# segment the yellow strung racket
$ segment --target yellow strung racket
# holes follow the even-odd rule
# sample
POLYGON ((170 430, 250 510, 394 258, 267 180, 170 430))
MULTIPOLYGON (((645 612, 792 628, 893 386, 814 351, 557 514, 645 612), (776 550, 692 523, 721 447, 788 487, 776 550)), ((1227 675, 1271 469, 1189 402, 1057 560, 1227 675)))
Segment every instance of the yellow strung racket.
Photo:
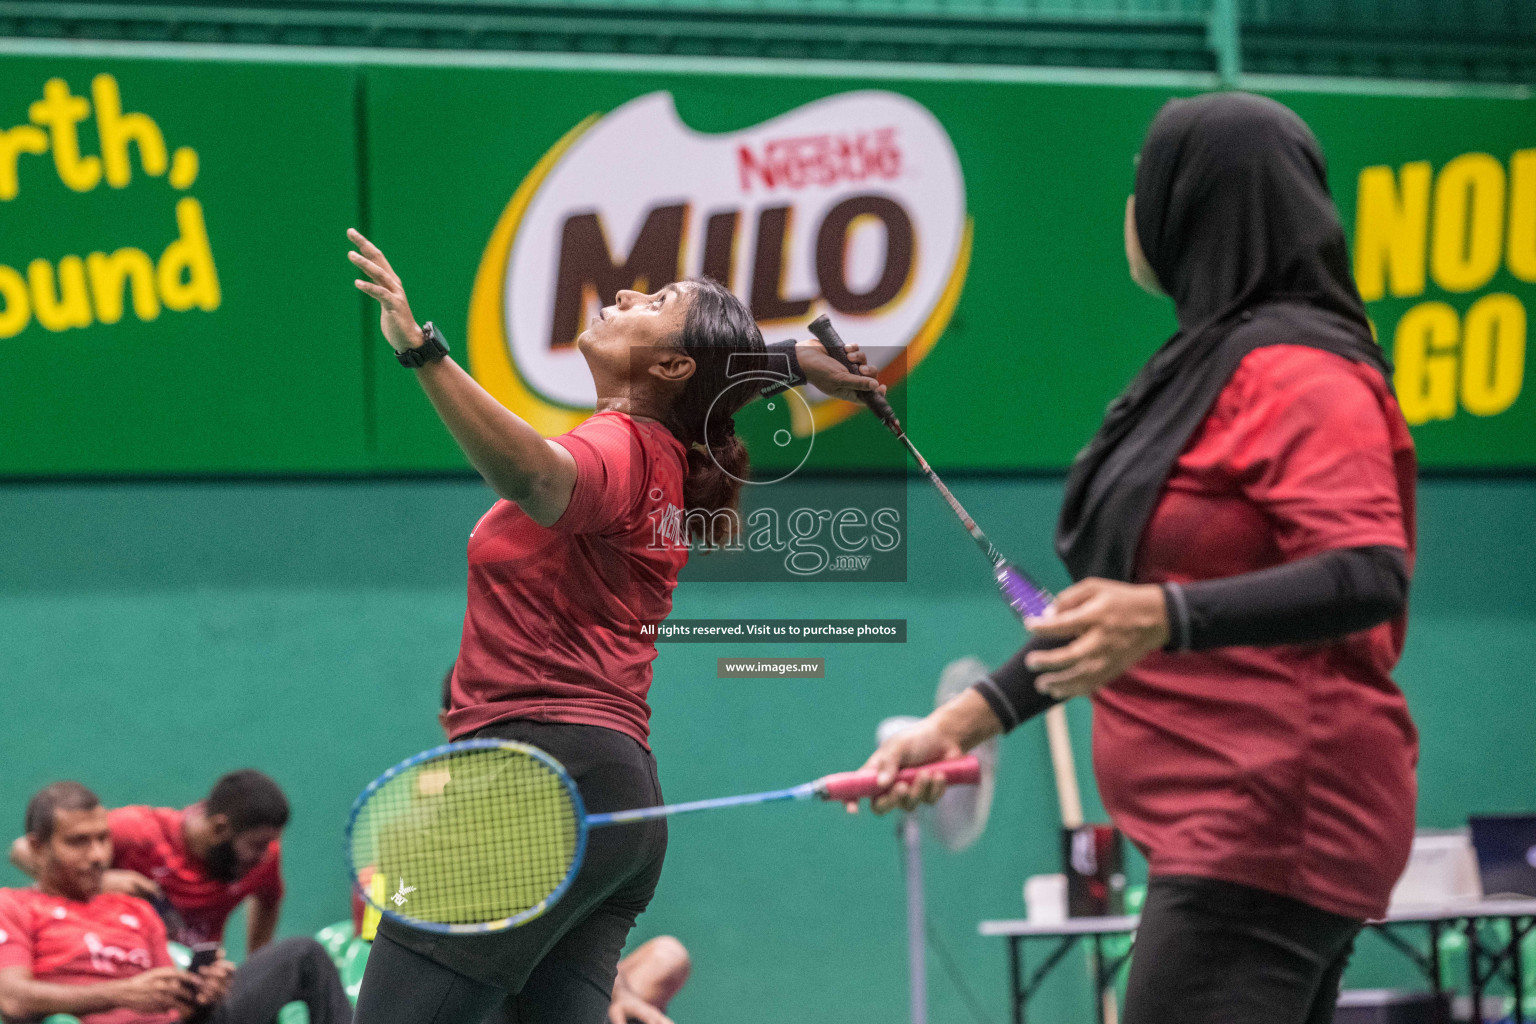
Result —
MULTIPOLYGON (((588 815, 573 780, 559 762, 535 747, 510 741, 483 739, 449 743, 409 758, 385 772, 357 797, 347 827, 346 850, 355 887, 367 902, 385 916, 418 929, 457 934, 496 932, 537 918, 565 894, 581 865, 589 828, 639 821, 685 812, 790 800, 851 800, 881 792, 874 771, 833 774, 789 789, 588 815)), ((978 762, 972 757, 925 766, 920 770, 942 774, 951 784, 975 784, 979 778, 978 762)), ((919 769, 899 772, 900 781, 911 781, 919 769)))

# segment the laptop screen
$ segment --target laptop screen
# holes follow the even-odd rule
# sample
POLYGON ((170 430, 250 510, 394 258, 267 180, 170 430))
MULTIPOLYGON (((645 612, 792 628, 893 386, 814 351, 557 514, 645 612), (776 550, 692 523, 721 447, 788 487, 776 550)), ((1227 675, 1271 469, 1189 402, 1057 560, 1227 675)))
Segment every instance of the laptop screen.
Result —
POLYGON ((1536 896, 1536 814, 1475 816, 1469 818, 1485 899, 1508 895, 1536 896))

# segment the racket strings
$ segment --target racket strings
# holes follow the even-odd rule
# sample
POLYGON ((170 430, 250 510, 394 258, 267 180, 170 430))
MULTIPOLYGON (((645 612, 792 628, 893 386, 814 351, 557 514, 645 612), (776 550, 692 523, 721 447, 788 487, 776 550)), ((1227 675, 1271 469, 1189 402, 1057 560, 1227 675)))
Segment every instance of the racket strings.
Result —
POLYGON ((454 751, 404 769, 382 784, 362 806, 352 832, 353 865, 359 871, 371 866, 385 877, 387 889, 383 908, 407 919, 446 925, 500 922, 534 910, 565 881, 577 856, 580 837, 579 819, 565 779, 542 760, 511 747, 454 751))

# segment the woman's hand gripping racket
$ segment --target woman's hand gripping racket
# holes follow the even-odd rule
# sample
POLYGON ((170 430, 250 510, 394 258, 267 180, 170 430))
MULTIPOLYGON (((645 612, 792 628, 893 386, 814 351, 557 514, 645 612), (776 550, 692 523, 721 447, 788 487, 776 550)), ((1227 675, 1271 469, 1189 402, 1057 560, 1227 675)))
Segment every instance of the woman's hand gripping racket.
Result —
MULTIPOLYGON (((556 759, 530 745, 500 740, 468 740, 437 747, 401 762, 370 783, 355 801, 347 828, 347 854, 355 888, 379 912, 408 926, 437 932, 463 934, 501 931, 534 920, 563 896, 580 868, 589 829, 696 811, 790 800, 855 800, 881 792, 875 771, 837 773, 788 789, 599 814, 587 814, 574 781, 556 759), (380 874, 387 883, 381 898, 365 880, 380 874)), ((967 757, 924 767, 925 773, 939 772, 949 784, 976 784, 981 777, 977 758, 967 757)), ((914 770, 901 773, 909 783, 918 773, 914 770)))

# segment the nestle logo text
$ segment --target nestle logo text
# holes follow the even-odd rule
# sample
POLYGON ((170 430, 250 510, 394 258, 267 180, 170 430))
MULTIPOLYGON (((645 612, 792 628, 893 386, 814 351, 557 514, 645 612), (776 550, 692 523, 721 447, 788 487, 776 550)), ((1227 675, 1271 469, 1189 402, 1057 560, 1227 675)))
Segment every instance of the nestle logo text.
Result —
POLYGON ((738 146, 738 171, 742 192, 751 192, 754 182, 769 190, 779 188, 798 189, 813 185, 826 187, 845 182, 861 182, 873 178, 892 180, 901 174, 902 156, 893 126, 867 132, 814 135, 766 141, 757 150, 746 144, 738 146))

